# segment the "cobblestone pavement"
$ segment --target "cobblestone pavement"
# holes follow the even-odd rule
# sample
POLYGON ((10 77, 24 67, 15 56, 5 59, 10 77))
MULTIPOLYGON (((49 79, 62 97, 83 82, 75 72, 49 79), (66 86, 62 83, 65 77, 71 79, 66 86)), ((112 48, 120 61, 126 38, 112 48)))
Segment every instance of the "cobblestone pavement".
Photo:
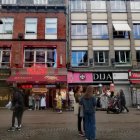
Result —
MULTIPOLYGON (((21 131, 9 132, 7 132, 8 127, 10 126, 11 120, 12 112, 8 110, 0 110, 0 140, 83 140, 85 139, 77 135, 76 122, 77 119, 73 112, 64 112, 61 114, 56 114, 58 113, 51 111, 53 110, 37 111, 26 111, 24 112, 23 121, 23 127, 21 131)), ((129 113, 115 114, 106 114, 106 112, 102 111, 97 111, 96 113, 97 129, 97 139, 100 140, 140 140, 140 111, 131 108, 129 113)))

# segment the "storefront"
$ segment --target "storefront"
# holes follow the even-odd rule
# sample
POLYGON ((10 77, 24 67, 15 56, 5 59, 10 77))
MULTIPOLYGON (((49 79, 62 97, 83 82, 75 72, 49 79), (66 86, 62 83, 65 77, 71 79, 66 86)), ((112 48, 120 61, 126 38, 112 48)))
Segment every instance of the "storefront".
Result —
POLYGON ((10 69, 0 69, 0 107, 4 107, 8 102, 8 100, 9 100, 11 95, 10 94, 10 90, 8 85, 6 81, 6 80, 10 75, 11 72, 10 69))
POLYGON ((129 71, 129 75, 130 85, 131 93, 132 105, 135 106, 140 105, 140 71, 129 71))
POLYGON ((103 88, 107 88, 106 89, 110 88, 110 85, 113 81, 113 77, 111 72, 93 72, 95 73, 89 72, 68 72, 68 83, 69 89, 70 91, 72 87, 73 89, 78 85, 83 85, 83 87, 87 87, 88 85, 92 85, 96 88, 97 92, 101 92, 103 88))
POLYGON ((8 83, 14 85, 24 90, 26 101, 26 106, 28 106, 28 98, 30 94, 35 95, 39 95, 40 97, 45 95, 46 99, 46 107, 54 107, 55 105, 55 100, 57 92, 60 91, 63 95, 65 92, 65 96, 68 96, 66 95, 67 85, 67 76, 66 69, 63 69, 63 72, 61 69, 53 70, 55 69, 43 68, 38 66, 34 66, 34 67, 19 70, 15 69, 12 70, 12 74, 7 80, 8 83), (56 72, 57 70, 57 74, 56 72))
POLYGON ((119 92, 121 88, 123 91, 124 91, 126 100, 126 104, 127 106, 131 106, 132 102, 131 100, 131 96, 130 83, 128 77, 128 72, 114 72, 113 75, 113 81, 114 85, 115 93, 119 92))

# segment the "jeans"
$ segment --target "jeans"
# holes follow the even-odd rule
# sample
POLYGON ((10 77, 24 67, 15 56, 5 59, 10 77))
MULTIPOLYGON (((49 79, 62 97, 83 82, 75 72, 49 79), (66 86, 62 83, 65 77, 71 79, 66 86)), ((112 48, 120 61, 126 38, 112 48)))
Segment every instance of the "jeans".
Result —
POLYGON ((15 120, 17 117, 18 127, 20 127, 22 121, 23 109, 15 109, 14 111, 13 109, 12 122, 12 126, 13 128, 15 124, 15 120))
POLYGON ((95 140, 96 136, 96 130, 95 117, 95 113, 84 113, 85 123, 85 135, 88 140, 95 140))

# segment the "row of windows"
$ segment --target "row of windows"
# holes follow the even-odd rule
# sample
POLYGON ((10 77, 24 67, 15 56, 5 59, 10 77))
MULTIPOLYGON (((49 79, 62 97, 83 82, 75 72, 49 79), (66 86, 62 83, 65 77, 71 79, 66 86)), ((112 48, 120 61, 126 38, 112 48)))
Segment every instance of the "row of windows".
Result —
MULTIPOLYGON (((48 67, 56 67, 57 58, 56 54, 56 49, 46 48, 28 48, 26 49, 25 47, 24 52, 24 67, 30 67, 36 64, 40 64, 45 66, 48 67)), ((10 48, 6 48, 4 49, 0 49, 0 67, 10 67, 11 51, 11 49, 10 48)))
MULTIPOLYGON (((107 39, 109 38, 108 25, 106 24, 99 24, 95 23, 97 24, 92 24, 92 38, 95 39, 107 39)), ((87 31, 87 24, 72 24, 71 27, 71 38, 74 39, 87 39, 88 36, 87 31)), ((129 31, 116 31, 116 30, 113 25, 113 38, 129 38, 129 31)), ((133 26, 133 35, 135 39, 140 39, 140 23, 134 23, 133 26)))
MULTIPOLYGON (((84 66, 88 66, 88 52, 86 51, 72 51, 72 64, 70 64, 74 67, 84 66)), ((92 60, 94 65, 97 66, 108 66, 109 64, 109 51, 94 51, 93 54, 93 58, 92 60)), ((115 51, 115 58, 112 63, 114 63, 116 65, 130 65, 131 63, 130 59, 131 61, 130 51, 125 51, 121 50, 123 51, 115 51)), ((136 60, 139 64, 140 60, 140 51, 136 51, 136 54, 137 60, 136 60)))
MULTIPOLYGON (((2 0, 2 4, 17 4, 17 0, 2 0)), ((44 4, 48 4, 48 0, 33 0, 33 3, 36 4, 42 4, 40 5, 44 4)))
MULTIPOLYGON (((45 39, 57 39, 57 26, 58 22, 57 18, 46 18, 45 21, 45 39)), ((25 21, 25 39, 37 39, 37 18, 26 18, 25 21)), ((95 23, 97 24, 92 24, 92 36, 93 38, 102 39, 109 39, 108 28, 107 24, 95 23)), ((72 39, 86 39, 87 37, 87 24, 72 24, 71 27, 71 35, 72 39)), ((0 38, 3 39, 4 35, 12 35, 13 31, 14 18, 2 18, 3 24, 0 25, 0 38)), ((116 31, 113 27, 113 37, 116 38, 128 38, 129 33, 126 31, 116 31)), ((140 21, 139 23, 135 23, 133 24, 133 28, 134 38, 140 38, 140 21)), ((6 36, 5 40, 6 39, 11 39, 6 36)))
MULTIPOLYGON (((87 5, 88 1, 90 6, 91 6, 91 9, 90 10, 94 12, 106 12, 107 10, 107 0, 89 0, 91 1, 82 0, 78 1, 80 0, 71 0, 70 5, 70 6, 71 11, 86 11, 87 9, 87 5)), ((126 2, 128 1, 124 0, 110 0, 111 13, 112 12, 126 12, 126 8, 127 10, 126 5, 127 5, 126 2)), ((140 12, 140 1, 134 0, 131 1, 131 0, 130 1, 130 7, 132 12, 140 12)))
MULTIPOLYGON (((45 66, 48 67, 57 67, 57 54, 56 49, 52 48, 25 48, 24 51, 24 56, 23 60, 24 66, 22 67, 31 67, 36 64, 40 64, 45 66)), ((72 51, 72 56, 71 65, 74 67, 84 66, 88 66, 88 52, 86 51, 72 51)), ((95 66, 105 66, 109 65, 109 51, 94 51, 93 54, 93 58, 94 62, 93 62, 95 66)), ((118 65, 127 65, 131 63, 130 59, 131 61, 130 51, 115 51, 115 64, 118 65)), ((6 48, 2 49, 1 47, 0 52, 0 67, 10 67, 11 51, 11 49, 10 48, 6 48)), ((140 62, 140 51, 136 51, 137 60, 135 61, 140 62)))
MULTIPOLYGON (((57 39, 57 18, 46 18, 45 21, 45 39, 57 39)), ((37 37, 37 18, 26 18, 25 21, 25 39, 36 39, 37 37)), ((13 29, 14 19, 12 18, 2 18, 3 24, 0 24, 0 28, 1 40, 4 34, 6 35, 7 34, 11 34, 13 33, 13 29)), ((10 39, 12 38, 8 38, 6 39, 10 39)))

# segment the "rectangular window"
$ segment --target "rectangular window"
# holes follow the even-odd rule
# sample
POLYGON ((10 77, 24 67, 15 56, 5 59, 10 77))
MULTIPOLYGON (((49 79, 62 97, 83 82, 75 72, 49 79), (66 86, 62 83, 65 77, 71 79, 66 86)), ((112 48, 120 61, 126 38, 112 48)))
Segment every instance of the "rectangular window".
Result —
POLYGON ((91 0, 91 11, 95 12, 93 11, 98 12, 96 11, 101 12, 105 12, 106 10, 106 0, 91 0))
POLYGON ((0 48, 0 67, 5 68, 11 67, 10 66, 10 55, 11 51, 10 48, 0 48))
POLYGON ((107 24, 93 24, 92 27, 92 36, 93 38, 104 39, 108 39, 109 38, 108 33, 108 31, 107 24))
POLYGON ((132 0, 134 1, 130 1, 131 11, 134 12, 140 12, 140 1, 136 0, 132 0))
POLYGON ((72 24, 71 27, 72 28, 71 31, 71 38, 74 39, 87 39, 87 24, 72 24))
POLYGON ((25 34, 37 34, 37 18, 26 18, 25 23, 25 34))
POLYGON ((130 63, 130 51, 115 51, 115 60, 116 64, 126 64, 130 63))
POLYGON ((88 60, 87 51, 72 51, 72 59, 71 63, 73 64, 70 64, 74 67, 87 66, 88 64, 88 60))
POLYGON ((45 27, 45 33, 46 37, 44 38, 49 39, 57 39, 57 18, 46 18, 45 27))
POLYGON ((2 4, 16 4, 17 2, 17 0, 2 0, 2 4))
POLYGON ((54 49, 48 48, 25 48, 24 53, 24 67, 30 67, 36 64, 40 64, 45 66, 48 67, 56 67, 56 49, 52 48, 54 49))
POLYGON ((4 24, 0 24, 0 33, 3 34, 12 34, 13 32, 13 27, 14 19, 12 18, 3 18, 1 19, 3 23, 4 24))
POLYGON ((126 12, 126 1, 124 0, 110 0, 111 10, 111 12, 126 12))
POLYGON ((72 11, 86 11, 86 1, 84 0, 71 0, 70 3, 71 12, 72 11))
POLYGON ((109 55, 108 51, 94 51, 94 62, 95 66, 100 66, 100 65, 104 66, 109 64, 109 57, 108 59, 109 55))
POLYGON ((133 24, 133 34, 135 39, 140 39, 140 23, 136 23, 138 24, 133 24))
POLYGON ((48 4, 48 0, 34 0, 34 4, 37 5, 41 5, 48 4))

